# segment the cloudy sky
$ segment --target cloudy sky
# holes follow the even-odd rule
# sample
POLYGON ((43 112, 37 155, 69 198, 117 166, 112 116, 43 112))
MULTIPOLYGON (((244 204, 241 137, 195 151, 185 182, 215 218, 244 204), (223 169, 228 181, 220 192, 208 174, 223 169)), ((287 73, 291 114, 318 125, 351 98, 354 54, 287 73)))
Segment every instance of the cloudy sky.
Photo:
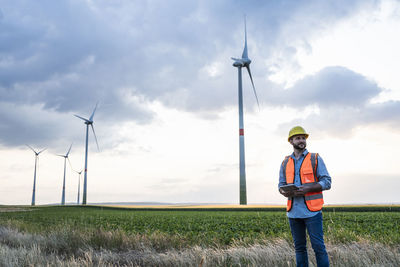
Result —
MULTIPOLYGON (((283 157, 293 151, 286 139, 289 129, 295 125, 303 125, 310 134, 308 149, 322 156, 332 177, 332 189, 324 194, 327 204, 360 203, 399 203, 400 172, 396 157, 400 128, 400 33, 400 3, 396 1, 317 1, 180 1, 176 0, 62 1, 4 1, 0 0, 0 204, 30 204, 33 184, 34 154, 25 144, 39 150, 47 148, 39 157, 36 204, 57 203, 61 201, 63 159, 55 154, 65 154, 71 144, 70 160, 73 170, 82 170, 84 163, 85 124, 73 114, 89 117, 98 101, 94 125, 100 149, 96 147, 93 134, 89 134, 88 202, 172 202, 239 203, 237 72, 230 57, 241 57, 244 43, 244 13, 247 17, 248 48, 252 72, 260 103, 258 109, 248 76, 244 73, 244 109, 248 203, 284 204, 285 200, 277 191, 279 167, 283 157)), ((66 202, 77 201, 78 174, 67 166, 66 202)))

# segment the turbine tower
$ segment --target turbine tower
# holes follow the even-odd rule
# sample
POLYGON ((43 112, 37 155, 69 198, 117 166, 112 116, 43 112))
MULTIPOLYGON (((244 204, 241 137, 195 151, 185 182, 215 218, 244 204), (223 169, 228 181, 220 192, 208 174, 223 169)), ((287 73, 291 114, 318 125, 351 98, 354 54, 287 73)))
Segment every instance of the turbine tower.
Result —
POLYGON ((98 151, 99 149, 99 148, 96 135, 94 130, 93 123, 93 119, 95 112, 97 108, 97 103, 89 119, 87 119, 77 115, 73 115, 83 120, 86 125, 86 135, 85 154, 85 159, 84 176, 83 193, 83 197, 82 204, 85 205, 87 204, 87 173, 88 153, 88 139, 89 125, 91 126, 95 139, 97 145, 98 151))
POLYGON ((245 32, 245 40, 243 53, 241 58, 232 58, 234 61, 233 66, 238 68, 238 94, 239 116, 239 142, 240 164, 240 205, 247 205, 246 183, 245 160, 244 134, 243 108, 242 78, 242 68, 244 67, 247 69, 251 82, 253 90, 258 106, 259 106, 258 98, 251 74, 250 67, 251 60, 248 58, 247 43, 247 38, 246 19, 244 20, 245 32))
POLYGON ((46 150, 46 148, 38 152, 36 151, 30 146, 26 144, 26 146, 30 148, 35 154, 35 161, 34 174, 33 191, 32 196, 32 200, 31 205, 34 206, 35 206, 35 202, 36 184, 36 173, 37 169, 38 161, 39 154, 46 150))
POLYGON ((67 153, 65 154, 67 155, 59 155, 57 156, 64 157, 64 170, 63 183, 62 194, 61 205, 65 205, 65 186, 66 170, 66 162, 67 158, 69 161, 68 156, 72 147, 72 143, 67 153))
POLYGON ((78 180, 78 188, 77 201, 77 205, 79 205, 80 201, 80 186, 81 174, 83 170, 79 171, 80 172, 73 170, 79 175, 78 180))

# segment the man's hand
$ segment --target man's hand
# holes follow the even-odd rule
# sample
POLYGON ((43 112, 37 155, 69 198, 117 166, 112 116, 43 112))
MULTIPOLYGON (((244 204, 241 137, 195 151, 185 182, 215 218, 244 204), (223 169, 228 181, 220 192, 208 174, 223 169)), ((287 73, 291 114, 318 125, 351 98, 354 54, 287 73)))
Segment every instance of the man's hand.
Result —
POLYGON ((309 192, 309 187, 307 186, 301 185, 303 186, 299 186, 299 189, 295 191, 293 191, 293 195, 297 197, 302 196, 306 195, 305 194, 309 192))
POLYGON ((294 195, 294 191, 288 191, 290 192, 286 191, 285 191, 281 189, 279 189, 279 191, 283 196, 288 197, 293 197, 294 195))
POLYGON ((293 192, 295 197, 299 196, 303 196, 307 193, 312 192, 317 192, 322 190, 322 186, 318 183, 314 183, 316 184, 311 184, 303 185, 299 186, 299 189, 293 192))

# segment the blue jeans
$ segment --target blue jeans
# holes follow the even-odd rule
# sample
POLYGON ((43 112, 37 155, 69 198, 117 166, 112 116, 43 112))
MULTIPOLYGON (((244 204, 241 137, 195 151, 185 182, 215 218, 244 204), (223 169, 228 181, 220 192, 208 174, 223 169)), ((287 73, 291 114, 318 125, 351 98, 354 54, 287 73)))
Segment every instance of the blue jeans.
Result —
POLYGON ((312 217, 306 218, 289 218, 289 222, 293 239, 294 241, 296 256, 296 262, 298 267, 308 267, 308 259, 306 243, 306 229, 307 229, 310 239, 312 247, 315 253, 317 264, 318 267, 322 267, 329 266, 329 260, 324 243, 323 235, 322 216, 321 212, 316 215, 312 217))

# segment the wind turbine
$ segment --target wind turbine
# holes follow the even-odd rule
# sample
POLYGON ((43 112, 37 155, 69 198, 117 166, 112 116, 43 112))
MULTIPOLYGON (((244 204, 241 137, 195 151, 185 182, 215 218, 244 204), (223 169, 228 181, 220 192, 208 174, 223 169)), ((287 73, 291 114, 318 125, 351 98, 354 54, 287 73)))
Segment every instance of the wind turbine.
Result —
POLYGON ((78 188, 77 201, 77 205, 79 205, 80 201, 80 186, 81 174, 83 170, 79 171, 77 171, 73 170, 79 175, 78 182, 78 188))
POLYGON ((94 130, 93 123, 93 119, 95 112, 97 108, 98 103, 96 103, 96 105, 89 119, 87 119, 77 115, 73 115, 83 120, 86 125, 86 136, 85 155, 85 163, 84 172, 83 199, 82 204, 85 205, 87 204, 87 172, 88 154, 88 139, 89 125, 91 126, 95 139, 97 145, 98 151, 99 149, 99 148, 96 135, 94 130))
POLYGON ((243 53, 241 58, 230 58, 234 61, 233 66, 238 68, 238 94, 239 116, 239 140, 240 162, 240 205, 247 205, 246 184, 245 159, 244 136, 243 108, 242 78, 242 69, 244 66, 247 70, 251 81, 253 91, 259 108, 259 103, 255 87, 253 81, 250 69, 250 65, 251 61, 248 57, 247 44, 247 38, 246 19, 244 20, 245 32, 245 41, 243 53))
POLYGON ((59 155, 57 156, 64 157, 64 170, 63 185, 62 194, 61 205, 65 205, 65 186, 66 170, 66 161, 68 158, 68 156, 72 147, 72 143, 67 153, 65 154, 67 155, 59 155))
POLYGON ((35 206, 35 201, 36 185, 36 175, 38 160, 39 154, 46 150, 46 148, 38 152, 36 151, 30 146, 26 144, 26 146, 30 148, 35 154, 35 160, 34 177, 33 187, 32 200, 31 205, 34 206, 35 206))

